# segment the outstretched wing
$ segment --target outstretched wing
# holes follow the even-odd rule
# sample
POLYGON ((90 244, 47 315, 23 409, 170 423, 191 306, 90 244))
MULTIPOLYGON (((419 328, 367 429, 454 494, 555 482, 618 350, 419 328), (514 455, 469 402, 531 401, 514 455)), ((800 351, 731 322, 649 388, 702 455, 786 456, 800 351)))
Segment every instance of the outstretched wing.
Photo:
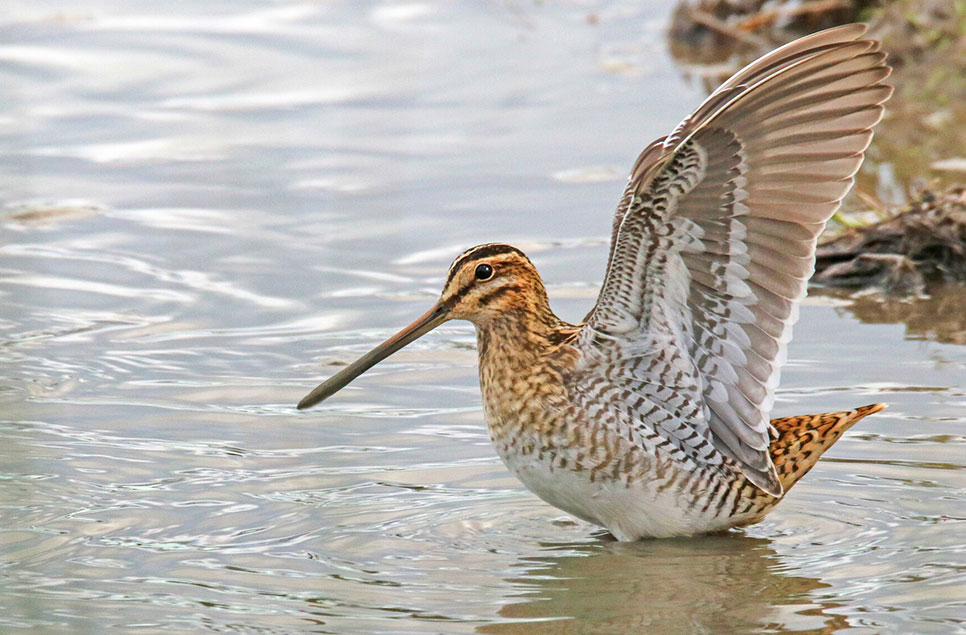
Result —
POLYGON ((783 493, 769 454, 769 417, 786 345, 813 267, 816 239, 850 188, 892 88, 883 83, 891 71, 874 41, 860 39, 866 27, 852 24, 803 38, 760 58, 729 79, 667 137, 648 146, 636 163, 616 215, 607 274, 596 305, 580 332, 578 344, 584 355, 583 373, 605 374, 634 389, 637 416, 692 460, 708 463, 722 460, 715 450, 737 461, 750 480, 774 496, 783 493))

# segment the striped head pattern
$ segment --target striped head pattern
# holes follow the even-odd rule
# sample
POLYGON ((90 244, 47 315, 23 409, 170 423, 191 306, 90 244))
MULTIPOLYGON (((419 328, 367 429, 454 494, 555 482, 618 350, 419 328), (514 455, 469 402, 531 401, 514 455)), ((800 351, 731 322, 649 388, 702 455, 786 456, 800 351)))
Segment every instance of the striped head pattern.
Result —
POLYGON ((522 312, 539 315, 548 309, 547 295, 542 281, 534 265, 522 251, 509 245, 497 243, 488 243, 471 248, 456 258, 450 268, 439 302, 447 308, 450 319, 468 319, 483 328, 502 317, 515 316, 522 312))
POLYGON ((371 367, 446 321, 453 319, 465 319, 473 322, 482 331, 495 327, 507 332, 513 329, 525 329, 529 326, 549 328, 557 322, 550 310, 545 288, 533 264, 521 251, 509 245, 492 243, 472 248, 460 255, 451 266, 439 301, 415 321, 318 386, 297 405, 301 409, 311 407, 332 395, 371 367))

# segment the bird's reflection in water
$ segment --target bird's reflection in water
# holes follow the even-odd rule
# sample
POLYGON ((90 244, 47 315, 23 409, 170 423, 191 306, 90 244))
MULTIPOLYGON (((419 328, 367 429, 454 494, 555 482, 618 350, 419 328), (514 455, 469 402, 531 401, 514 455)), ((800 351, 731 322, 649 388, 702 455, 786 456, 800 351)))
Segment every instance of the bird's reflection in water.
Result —
POLYGON ((820 580, 785 572, 783 564, 768 540, 732 534, 719 536, 621 543, 604 540, 592 545, 559 545, 568 555, 549 555, 524 562, 527 571, 511 582, 533 586, 531 592, 522 595, 519 602, 506 605, 499 613, 507 622, 482 626, 478 632, 499 634, 566 633, 709 633, 809 631, 830 632, 849 627, 844 617, 835 613, 836 603, 822 600, 816 590, 829 587, 820 580))

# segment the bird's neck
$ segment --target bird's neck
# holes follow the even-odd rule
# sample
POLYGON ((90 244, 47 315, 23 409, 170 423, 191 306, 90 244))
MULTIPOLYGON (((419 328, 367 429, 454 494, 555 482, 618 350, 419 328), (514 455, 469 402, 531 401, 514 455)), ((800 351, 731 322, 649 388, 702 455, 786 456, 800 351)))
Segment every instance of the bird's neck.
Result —
POLYGON ((551 312, 547 303, 538 303, 509 309, 492 319, 476 323, 481 385, 484 395, 517 390, 516 383, 532 380, 536 375, 547 372, 556 374, 571 364, 568 352, 571 348, 566 345, 578 328, 560 319, 551 312))
POLYGON ((572 332, 575 327, 558 318, 550 309, 546 302, 541 302, 507 308, 494 317, 476 323, 479 349, 481 362, 494 356, 511 365, 531 363, 559 344, 563 335, 572 332))
POLYGON ((490 434, 502 455, 507 453, 518 435, 554 426, 554 413, 565 411, 567 399, 563 378, 577 364, 578 354, 575 348, 569 345, 578 328, 559 319, 547 307, 545 311, 522 310, 506 311, 497 319, 476 324, 479 353, 479 372, 484 410, 490 434))

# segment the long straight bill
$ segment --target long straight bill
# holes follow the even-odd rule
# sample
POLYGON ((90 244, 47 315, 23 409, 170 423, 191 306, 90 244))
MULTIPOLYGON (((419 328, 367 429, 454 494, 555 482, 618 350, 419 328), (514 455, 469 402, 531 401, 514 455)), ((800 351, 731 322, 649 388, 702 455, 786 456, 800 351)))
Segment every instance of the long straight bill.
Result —
POLYGON ((340 390, 368 369, 446 321, 448 312, 442 303, 438 303, 412 323, 315 388, 296 405, 299 410, 314 406, 340 390))

